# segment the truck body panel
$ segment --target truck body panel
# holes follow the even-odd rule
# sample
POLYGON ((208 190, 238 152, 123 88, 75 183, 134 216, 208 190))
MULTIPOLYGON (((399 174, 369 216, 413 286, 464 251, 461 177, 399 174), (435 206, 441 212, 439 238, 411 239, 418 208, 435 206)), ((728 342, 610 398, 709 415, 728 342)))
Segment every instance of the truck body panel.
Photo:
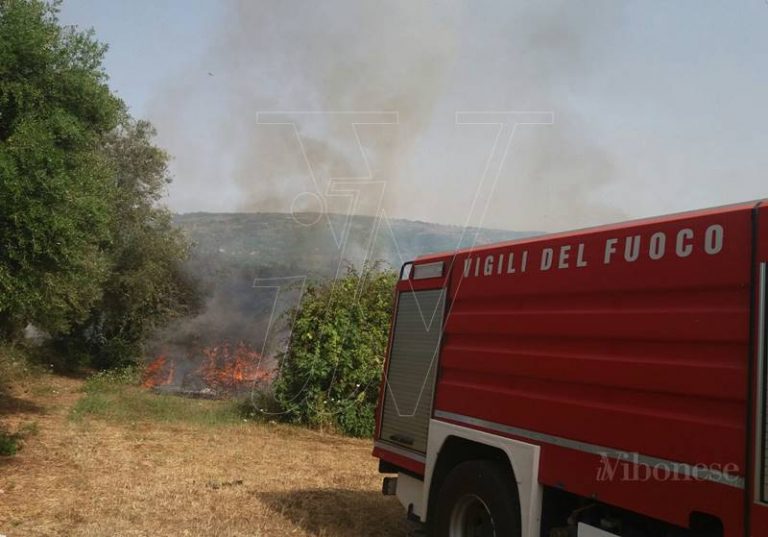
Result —
MULTIPOLYGON (((768 426, 753 432, 758 417, 765 423, 765 401, 759 402, 751 395, 766 386, 754 379, 764 355, 756 356, 756 338, 765 331, 755 317, 756 287, 759 260, 768 260, 768 212, 751 203, 503 243, 417 259, 413 265, 444 263, 442 275, 429 279, 400 278, 397 293, 446 287, 447 297, 434 394, 432 418, 541 445, 538 482, 685 527, 692 512, 706 512, 722 520, 728 536, 745 535, 746 490, 766 481, 749 470, 764 454, 768 426), (645 477, 636 470, 674 464, 677 474, 645 477), (696 475, 691 479, 676 479, 685 472, 696 475)), ((415 462, 407 448, 377 434, 376 455, 397 465, 387 449, 402 449, 400 457, 415 462)), ((765 510, 758 504, 749 510, 753 522, 767 532, 765 510)), ((429 459, 430 453, 412 454, 429 459)))

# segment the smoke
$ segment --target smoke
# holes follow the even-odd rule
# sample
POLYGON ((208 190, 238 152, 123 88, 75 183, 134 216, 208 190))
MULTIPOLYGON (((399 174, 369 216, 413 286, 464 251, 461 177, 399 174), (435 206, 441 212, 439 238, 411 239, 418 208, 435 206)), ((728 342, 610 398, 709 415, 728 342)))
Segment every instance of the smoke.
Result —
MULTIPOLYGON (((294 232, 289 243, 278 247, 317 255, 317 248, 337 248, 336 276, 343 271, 343 262, 388 257, 403 248, 386 237, 389 225, 378 218, 364 219, 368 227, 353 226, 345 216, 361 215, 399 217, 451 224, 529 230, 582 226, 621 218, 621 214, 600 201, 599 192, 609 186, 615 167, 609 154, 590 141, 589 118, 574 113, 572 89, 588 87, 592 74, 590 58, 601 53, 595 37, 612 25, 619 9, 607 2, 596 12, 565 1, 530 7, 511 6, 489 12, 456 3, 322 1, 288 2, 243 0, 224 4, 225 16, 215 23, 207 53, 179 73, 154 99, 150 115, 158 127, 161 143, 175 156, 171 203, 177 211, 193 210, 292 213, 297 224, 330 236, 294 232), (486 167, 497 132, 493 125, 457 125, 457 111, 552 111, 554 124, 519 126, 505 163, 496 155, 497 171, 486 167)), ((197 318, 181 323, 157 339, 178 346, 180 356, 191 353, 201 337, 211 341, 243 339, 260 346, 268 344, 273 299, 252 293, 253 270, 247 275, 215 275, 207 309, 197 318)), ((284 273, 290 276, 317 272, 317 267, 295 265, 284 273)), ((286 302, 277 306, 278 314, 287 308, 286 302)))
POLYGON ((267 371, 274 369, 275 365, 274 357, 282 350, 287 328, 281 316, 296 301, 301 289, 283 280, 270 279, 271 286, 256 286, 252 270, 241 267, 234 270, 198 254, 190 260, 187 269, 194 273, 201 283, 206 297, 204 305, 196 315, 176 320, 154 334, 147 348, 147 356, 152 357, 161 357, 173 364, 173 385, 191 387, 197 389, 204 387, 200 375, 201 367, 211 349, 228 349, 222 355, 232 358, 230 351, 242 347, 253 353, 256 360, 249 360, 248 364, 267 371))
POLYGON ((383 206, 396 206, 398 161, 427 126, 454 54, 455 28, 434 17, 433 10, 426 5, 405 4, 376 7, 347 2, 299 3, 242 1, 227 5, 229 11, 198 71, 187 71, 156 98, 151 114, 163 132, 162 141, 176 157, 174 202, 182 207, 201 203, 201 193, 212 194, 216 201, 205 208, 231 211, 326 212, 376 214, 383 206), (361 150, 359 138, 365 137, 365 154, 361 150), (285 112, 265 119, 264 113, 285 112), (355 127, 352 123, 373 123, 355 127))
POLYGON ((589 83, 591 58, 600 53, 598 36, 614 23, 619 9, 609 2, 591 10, 563 1, 535 7, 512 7, 485 12, 455 3, 289 2, 243 1, 225 4, 226 14, 215 29, 207 53, 182 71, 154 100, 151 114, 160 129, 162 143, 176 156, 172 203, 177 210, 258 211, 386 215, 461 225, 467 223, 469 201, 480 195, 490 200, 488 210, 471 218, 474 225, 523 229, 544 229, 597 223, 622 216, 600 202, 598 193, 609 184, 613 171, 610 156, 589 142, 588 119, 573 114, 570 91, 589 83), (554 125, 521 128, 494 192, 478 192, 485 163, 496 132, 491 128, 467 129, 454 124, 456 110, 552 110, 556 119, 554 125))
POLYGON ((488 214, 503 211, 504 200, 512 200, 517 213, 516 222, 520 227, 535 221, 541 229, 565 229, 616 221, 627 218, 622 210, 600 201, 600 195, 616 178, 619 170, 611 154, 596 142, 596 134, 591 131, 589 114, 579 111, 577 95, 590 89, 599 73, 595 67, 604 53, 600 37, 610 32, 620 19, 620 8, 613 2, 596 2, 587 7, 570 2, 557 2, 546 7, 527 10, 522 14, 529 28, 509 43, 510 57, 507 62, 515 77, 511 83, 513 96, 532 108, 551 110, 554 114, 553 125, 520 128, 513 142, 513 149, 506 164, 499 187, 493 194, 495 201, 488 205, 488 214))

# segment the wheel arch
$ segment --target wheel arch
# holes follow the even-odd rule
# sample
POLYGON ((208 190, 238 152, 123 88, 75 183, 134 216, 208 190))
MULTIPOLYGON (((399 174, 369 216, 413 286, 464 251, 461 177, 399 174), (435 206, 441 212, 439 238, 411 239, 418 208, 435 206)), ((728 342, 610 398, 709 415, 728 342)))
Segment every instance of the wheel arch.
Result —
POLYGON ((427 521, 432 507, 431 502, 435 501, 437 491, 450 470, 457 465, 470 460, 489 460, 504 464, 516 484, 522 527, 522 537, 538 535, 540 523, 542 490, 538 482, 539 446, 434 419, 430 423, 429 438, 424 487, 425 498, 423 503, 424 509, 422 520, 427 521))
POLYGON ((517 483, 514 468, 508 455, 503 449, 451 434, 444 441, 439 452, 433 469, 429 486, 429 501, 427 505, 427 513, 433 510, 433 503, 437 497, 437 493, 451 470, 462 463, 475 460, 493 461, 503 464, 510 473, 513 480, 517 483))

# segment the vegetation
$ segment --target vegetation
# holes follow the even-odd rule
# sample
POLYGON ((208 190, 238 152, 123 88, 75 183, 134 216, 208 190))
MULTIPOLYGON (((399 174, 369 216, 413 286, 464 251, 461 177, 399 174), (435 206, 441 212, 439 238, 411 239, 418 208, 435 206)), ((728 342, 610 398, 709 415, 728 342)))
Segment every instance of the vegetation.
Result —
POLYGON ((117 423, 157 422, 174 423, 184 423, 215 426, 238 423, 248 419, 244 416, 245 406, 242 402, 234 400, 213 400, 191 399, 170 395, 159 395, 139 386, 141 376, 139 368, 129 367, 96 373, 87 379, 83 388, 85 395, 75 403, 70 413, 70 418, 75 421, 81 421, 86 417, 94 417, 117 423))
POLYGON ((355 436, 371 436, 374 428, 374 414, 387 340, 396 274, 373 267, 365 267, 360 273, 353 268, 348 268, 345 277, 331 282, 310 285, 297 308, 288 314, 294 318, 289 350, 279 358, 280 371, 274 387, 276 400, 291 421, 315 426, 328 427, 355 436))
POLYGON ((18 449, 18 442, 14 435, 6 432, 7 431, 0 430, 0 456, 11 456, 16 454, 18 449))
MULTIPOLYGON (((84 412, 74 421, 69 410, 84 393, 83 380, 67 376, 31 377, 25 391, 16 394, 39 411, 14 415, 14 421, 39 421, 39 432, 25 441, 23 456, 12 464, 0 461, 0 531, 9 535, 218 535, 237 537, 260 535, 290 535, 294 537, 385 537, 410 535, 401 507, 394 498, 381 496, 376 460, 370 456, 370 442, 325 434, 301 427, 237 420, 233 409, 228 426, 223 420, 155 420, 144 414, 138 420, 84 412), (35 388, 39 381, 52 382, 54 390, 43 392, 35 388)), ((200 401, 200 405, 221 408, 232 404, 219 401, 200 401)), ((145 392, 141 395, 165 401, 171 398, 145 392)), ((174 402, 196 406, 197 402, 175 397, 174 402)))
POLYGON ((8 392, 10 384, 23 382, 33 376, 38 377, 44 372, 44 368, 38 363, 39 360, 33 360, 28 350, 19 346, 0 345, 0 402, 4 394, 8 392))
POLYGON ((291 214, 271 213, 230 213, 226 214, 192 213, 175 216, 175 223, 189 235, 196 245, 192 258, 198 270, 214 281, 245 269, 262 277, 306 274, 318 278, 328 278, 336 274, 340 255, 351 257, 350 261, 359 262, 361 256, 368 252, 371 234, 376 231, 371 249, 375 257, 398 269, 403 262, 423 254, 520 238, 534 233, 471 228, 395 219, 377 223, 371 216, 329 214, 313 226, 301 225, 291 214), (341 236, 347 236, 347 249, 342 253, 336 241, 341 236))
POLYGON ((0 0, 0 246, 0 340, 15 341, 29 323, 49 334, 71 357, 103 367, 123 364, 135 357, 142 341, 153 328, 189 310, 195 303, 193 286, 178 268, 187 253, 187 243, 170 226, 170 215, 157 204, 168 182, 166 154, 152 145, 153 130, 148 123, 130 119, 122 102, 110 91, 101 62, 107 47, 96 41, 91 33, 61 26, 57 19, 57 4, 36 0, 0 0))
POLYGON ((221 535, 236 536, 289 534, 298 537, 329 535, 344 537, 406 535, 410 533, 398 502, 379 493, 381 481, 368 441, 340 437, 295 426, 244 419, 238 401, 204 401, 155 394, 138 386, 140 371, 135 367, 99 372, 86 380, 29 369, 22 349, 0 348, 0 380, 6 371, 12 375, 10 394, 18 405, 0 410, 0 420, 11 414, 13 426, 0 436, 0 451, 8 436, 23 455, 11 464, 0 459, 0 528, 13 535, 221 535))
MULTIPOLYGON (((0 346, 0 416, 18 409, 18 401, 9 395, 13 388, 22 385, 26 387, 34 379, 37 391, 46 389, 43 368, 32 361, 24 349, 5 346, 0 346)), ((8 456, 15 455, 27 438, 37 432, 37 425, 35 421, 18 425, 12 430, 0 423, 0 456, 8 456)))
POLYGON ((200 304, 195 283, 182 269, 182 261, 188 257, 189 244, 180 231, 173 227, 170 212, 158 204, 170 179, 167 168, 168 154, 151 144, 155 130, 147 121, 134 121, 126 117, 117 129, 105 136, 103 151, 113 171, 116 188, 113 204, 112 241, 109 250, 110 272, 102 287, 102 294, 87 318, 60 340, 67 354, 84 356, 96 367, 124 367, 141 354, 141 344, 158 328, 171 320, 190 313, 200 304))
POLYGON ((100 63, 104 50, 89 34, 63 29, 57 24, 54 7, 38 1, 3 0, 0 4, 0 182, 0 297, 0 332, 7 338, 15 336, 32 319, 38 327, 53 333, 65 332, 77 321, 85 318, 98 298, 109 270, 109 261, 106 249, 110 240, 110 170, 99 149, 100 139, 117 126, 122 103, 109 92, 100 63))
POLYGON ((23 444, 24 440, 30 436, 38 433, 38 427, 36 422, 32 422, 20 426, 16 432, 10 433, 4 430, 0 429, 0 456, 12 456, 16 454, 23 444))

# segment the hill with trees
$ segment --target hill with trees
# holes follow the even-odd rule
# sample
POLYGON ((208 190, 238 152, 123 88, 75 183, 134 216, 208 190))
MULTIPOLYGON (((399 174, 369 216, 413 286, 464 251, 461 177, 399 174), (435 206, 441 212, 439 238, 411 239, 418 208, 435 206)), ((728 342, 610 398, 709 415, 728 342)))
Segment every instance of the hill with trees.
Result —
POLYGON ((345 264, 360 265, 365 261, 382 261, 393 269, 421 255, 519 238, 536 234, 529 231, 515 231, 445 225, 401 219, 389 219, 358 215, 294 215, 282 213, 191 213, 174 216, 174 223, 193 242, 191 268, 206 276, 220 274, 222 270, 250 269, 255 276, 287 276, 332 277, 342 272, 345 264))

